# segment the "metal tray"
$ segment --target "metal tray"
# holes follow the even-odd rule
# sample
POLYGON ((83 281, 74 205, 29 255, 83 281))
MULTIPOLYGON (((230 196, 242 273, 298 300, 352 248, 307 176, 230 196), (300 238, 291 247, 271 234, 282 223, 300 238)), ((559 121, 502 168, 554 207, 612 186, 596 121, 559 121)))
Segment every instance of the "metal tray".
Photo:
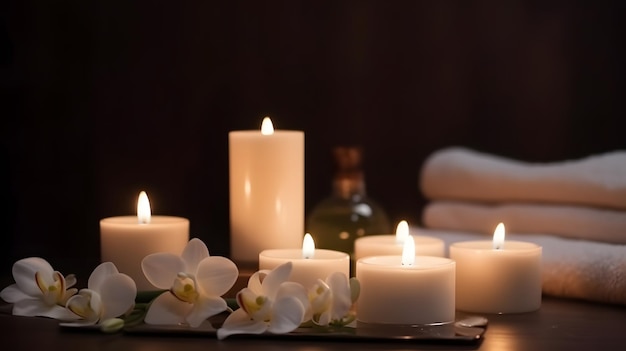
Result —
MULTIPOLYGON (((458 315, 455 322, 441 325, 426 326, 414 325, 389 325, 357 323, 355 327, 326 328, 316 327, 301 327, 290 333, 280 334, 265 333, 261 334, 238 334, 229 336, 226 340, 238 338, 269 339, 286 340, 335 341, 392 342, 458 344, 477 343, 482 339, 487 327, 487 319, 479 316, 458 315)), ((196 329, 186 326, 159 326, 143 324, 123 329, 125 333, 132 335, 194 336, 215 338, 217 329, 225 317, 219 315, 208 320, 196 329)))

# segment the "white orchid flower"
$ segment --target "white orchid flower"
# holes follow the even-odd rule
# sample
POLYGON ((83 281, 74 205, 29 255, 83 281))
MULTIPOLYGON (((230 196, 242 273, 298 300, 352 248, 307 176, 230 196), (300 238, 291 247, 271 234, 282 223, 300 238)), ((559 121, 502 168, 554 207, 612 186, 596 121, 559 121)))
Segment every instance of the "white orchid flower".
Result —
POLYGON ((72 325, 93 325, 125 314, 133 308, 137 291, 135 282, 127 275, 119 272, 115 265, 111 262, 105 262, 97 266, 91 274, 89 278, 87 288, 80 290, 78 294, 71 297, 67 302, 67 308, 82 319, 80 323, 75 323, 72 325))
POLYGON ((235 264, 230 260, 224 257, 210 256, 207 247, 201 240, 195 238, 190 240, 180 256, 168 253, 157 253, 146 256, 142 261, 142 269, 148 281, 159 289, 168 290, 157 297, 151 304, 144 319, 145 323, 155 325, 176 325, 186 323, 192 327, 198 327, 205 319, 229 309, 226 302, 222 297, 235 283, 239 273, 235 264))
POLYGON ((350 314, 351 307, 358 296, 358 282, 354 279, 349 280, 342 272, 335 272, 328 276, 325 281, 318 279, 318 281, 309 292, 308 296, 311 303, 312 322, 319 326, 338 325, 346 325, 353 321, 355 317, 350 314))
POLYGON ((7 287, 0 292, 0 297, 8 303, 13 303, 13 314, 23 316, 41 316, 64 320, 70 320, 78 318, 64 307, 68 299, 77 292, 77 288, 71 288, 76 282, 75 275, 65 277, 60 273, 54 270, 46 260, 38 257, 31 257, 19 260, 13 265, 12 272, 15 283, 7 287))
POLYGON ((217 336, 220 340, 234 334, 260 334, 266 332, 277 334, 287 333, 294 330, 309 318, 309 303, 306 290, 301 284, 287 281, 292 269, 292 263, 288 262, 277 267, 273 271, 262 270, 255 273, 250 277, 247 288, 242 289, 237 295, 237 303, 241 307, 229 315, 217 332, 217 336))

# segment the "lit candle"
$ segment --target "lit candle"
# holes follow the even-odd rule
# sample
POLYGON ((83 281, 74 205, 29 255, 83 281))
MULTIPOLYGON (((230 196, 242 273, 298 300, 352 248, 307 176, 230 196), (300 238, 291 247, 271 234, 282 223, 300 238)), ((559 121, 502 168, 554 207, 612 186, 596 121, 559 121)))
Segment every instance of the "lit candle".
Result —
POLYGON ((534 311, 540 308, 541 302, 541 262, 542 248, 534 243, 518 241, 505 241, 505 225, 501 223, 495 228, 493 241, 469 241, 454 243, 450 246, 450 258, 457 262, 457 273, 456 284, 457 288, 456 305, 459 310, 484 313, 518 313, 534 311))
MULTIPOLYGON (((355 241, 354 256, 355 260, 365 257, 383 255, 401 255, 405 239, 410 235, 409 230, 408 222, 403 220, 398 223, 395 235, 370 235, 359 238, 355 241)), ((435 256, 444 257, 445 248, 444 241, 435 237, 419 235, 413 235, 417 255, 424 256, 435 256)))
POLYGON ((265 269, 270 270, 286 262, 291 261, 293 266, 289 280, 300 283, 307 289, 311 288, 319 279, 325 280, 331 273, 340 272, 349 277, 350 260, 348 254, 340 251, 321 249, 316 249, 312 238, 310 234, 306 233, 302 242, 302 249, 270 249, 262 251, 259 255, 259 270, 265 269))
POLYGON ((304 132, 297 131, 274 130, 270 118, 264 117, 261 130, 233 131, 229 133, 230 212, 231 238, 231 256, 235 261, 256 263, 262 250, 273 248, 277 249, 299 247, 304 229, 304 132))
POLYGON ((154 286, 147 281, 141 269, 141 261, 146 255, 158 252, 166 252, 180 255, 189 240, 189 220, 181 217, 167 216, 152 216, 149 201, 146 193, 142 191, 139 196, 137 208, 137 216, 121 216, 105 218, 100 221, 101 262, 114 262, 120 272, 127 274, 135 281, 138 290, 156 290, 154 286))
POLYGON ((455 262, 449 258, 429 256, 415 256, 415 245, 412 237, 408 236, 403 246, 402 255, 372 256, 358 259, 356 269, 356 276, 361 286, 360 295, 357 301, 357 320, 363 323, 382 324, 425 325, 444 324, 454 321, 455 315, 455 262))

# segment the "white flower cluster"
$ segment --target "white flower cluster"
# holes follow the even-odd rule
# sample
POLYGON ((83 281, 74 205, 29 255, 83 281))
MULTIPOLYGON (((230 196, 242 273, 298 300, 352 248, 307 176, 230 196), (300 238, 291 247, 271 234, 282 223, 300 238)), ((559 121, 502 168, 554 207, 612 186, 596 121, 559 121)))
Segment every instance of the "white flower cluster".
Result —
MULTIPOLYGON (((248 286, 237 293, 236 298, 239 308, 232 312, 222 296, 232 288, 239 274, 236 265, 228 258, 210 255, 206 246, 200 239, 191 239, 180 256, 167 253, 157 253, 146 256, 142 261, 142 269, 148 281, 163 292, 151 302, 143 319, 146 324, 159 325, 185 325, 197 327, 210 317, 226 311, 231 312, 217 332, 218 339, 223 339, 233 334, 288 333, 305 324, 313 324, 319 326, 346 326, 355 320, 351 309, 359 294, 359 282, 338 272, 318 282, 308 290, 299 283, 288 281, 292 268, 290 261, 270 271, 262 270, 255 273, 249 279, 248 286)), ((0 291, 0 298, 13 304, 13 314, 23 316, 44 316, 60 320, 69 326, 99 325, 104 332, 119 331, 124 325, 124 318, 134 309, 137 292, 135 282, 127 275, 119 272, 112 262, 101 263, 90 275, 87 288, 79 290, 71 287, 77 282, 73 275, 64 276, 53 269, 49 263, 42 258, 32 257, 17 261, 13 266, 13 275, 15 283, 0 291)))
POLYGON ((79 290, 71 287, 77 282, 74 275, 63 276, 60 272, 54 270, 46 260, 36 257, 31 257, 17 261, 13 266, 12 273, 16 283, 7 287, 0 292, 0 297, 7 302, 13 303, 13 314, 23 316, 41 316, 53 318, 66 322, 71 322, 75 325, 94 325, 106 321, 105 328, 111 324, 109 320, 123 315, 133 309, 137 289, 135 283, 128 275, 119 272, 113 263, 105 262, 96 267, 89 278, 87 288, 79 290))

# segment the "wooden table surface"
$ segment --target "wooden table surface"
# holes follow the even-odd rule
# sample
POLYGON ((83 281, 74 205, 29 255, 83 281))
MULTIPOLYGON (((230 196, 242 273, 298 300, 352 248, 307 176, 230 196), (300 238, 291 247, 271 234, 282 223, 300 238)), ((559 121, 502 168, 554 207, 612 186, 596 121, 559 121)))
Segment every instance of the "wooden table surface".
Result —
POLYGON ((355 342, 304 340, 227 339, 221 341, 204 336, 182 336, 111 334, 103 334, 96 332, 68 332, 59 328, 57 321, 45 318, 13 316, 7 313, 9 305, 2 306, 5 313, 0 314, 1 350, 81 350, 178 351, 210 350, 231 351, 245 350, 264 351, 311 351, 356 349, 363 350, 531 350, 616 350, 626 348, 626 307, 568 300, 544 296, 541 309, 531 313, 511 315, 485 315, 490 321, 482 341, 470 344, 438 344, 414 342, 355 342))

